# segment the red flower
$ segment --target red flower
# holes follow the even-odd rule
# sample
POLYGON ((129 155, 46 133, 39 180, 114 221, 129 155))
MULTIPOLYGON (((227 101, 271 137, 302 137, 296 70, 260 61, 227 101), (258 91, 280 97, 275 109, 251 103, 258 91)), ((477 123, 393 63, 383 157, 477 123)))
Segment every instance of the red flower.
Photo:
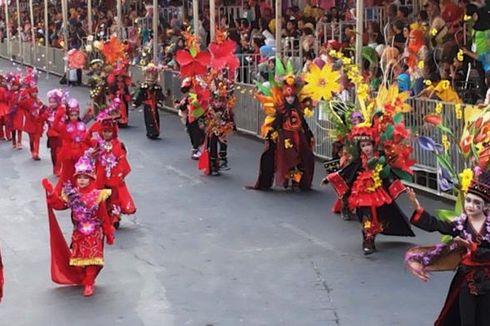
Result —
POLYGON ((187 50, 179 50, 176 54, 176 60, 180 67, 180 73, 182 77, 193 77, 199 75, 203 75, 207 73, 207 67, 210 63, 211 57, 210 53, 205 51, 198 53, 194 58, 187 50))
POLYGON ((432 114, 431 115, 427 115, 424 117, 424 121, 435 126, 436 126, 442 123, 442 118, 440 115, 432 114))
POLYGON ((239 66, 239 61, 235 54, 236 46, 237 46, 235 42, 231 40, 227 40, 219 44, 214 42, 209 45, 209 50, 212 55, 212 58, 210 63, 212 68, 219 70, 225 68, 229 68, 229 75, 234 76, 235 71, 239 66))

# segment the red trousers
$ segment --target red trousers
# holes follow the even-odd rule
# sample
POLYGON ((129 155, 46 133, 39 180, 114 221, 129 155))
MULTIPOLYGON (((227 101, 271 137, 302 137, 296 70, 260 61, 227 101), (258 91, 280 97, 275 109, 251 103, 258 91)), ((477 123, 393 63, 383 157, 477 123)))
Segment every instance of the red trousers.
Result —
POLYGON ((101 266, 94 265, 90 265, 85 267, 85 275, 83 283, 85 283, 82 285, 94 285, 96 276, 101 268, 101 266))
POLYGON ((39 152, 40 144, 41 134, 37 134, 29 133, 29 141, 31 154, 33 158, 35 157, 39 157, 39 152))
POLYGON ((49 137, 48 135, 48 148, 50 148, 51 160, 52 160, 53 168, 53 173, 58 176, 61 170, 61 163, 59 159, 58 160, 58 156, 61 146, 61 141, 59 137, 49 137))

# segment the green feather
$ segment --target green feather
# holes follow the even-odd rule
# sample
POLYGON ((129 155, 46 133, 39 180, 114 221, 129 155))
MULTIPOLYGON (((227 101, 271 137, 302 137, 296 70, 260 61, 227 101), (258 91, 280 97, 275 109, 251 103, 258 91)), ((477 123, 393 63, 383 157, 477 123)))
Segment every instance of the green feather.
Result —
POLYGON ((280 58, 276 58, 276 75, 279 76, 284 76, 285 74, 285 69, 282 60, 280 58))
POLYGON ((293 61, 289 59, 287 63, 286 72, 287 75, 294 74, 294 68, 292 62, 293 61))
POLYGON ((256 86, 259 91, 266 96, 272 96, 271 90, 267 87, 262 84, 263 83, 257 82, 256 81, 256 86))

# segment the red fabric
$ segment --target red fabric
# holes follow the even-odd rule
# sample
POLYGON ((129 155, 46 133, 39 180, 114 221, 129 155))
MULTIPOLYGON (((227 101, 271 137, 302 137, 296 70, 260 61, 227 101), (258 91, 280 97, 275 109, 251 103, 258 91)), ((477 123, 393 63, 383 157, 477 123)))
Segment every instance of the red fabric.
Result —
POLYGON ((206 147, 205 147, 199 159, 198 164, 198 169, 202 171, 207 175, 210 175, 211 171, 210 161, 209 156, 209 152, 206 147))
POLYGON ((61 230, 56 219, 56 217, 53 210, 48 203, 48 211, 49 225, 50 239, 51 261, 51 277, 53 282, 65 285, 79 285, 83 284, 84 274, 83 268, 71 266, 69 264, 71 253, 61 230))
POLYGON ((342 203, 340 199, 336 199, 336 200, 332 208, 332 212, 336 214, 337 214, 341 213, 342 207, 342 203))
POLYGON ((416 210, 410 220, 413 224, 417 223, 420 219, 424 211, 424 209, 422 208, 418 208, 420 209, 416 210))
MULTIPOLYGON (((60 117, 57 119, 61 120, 65 115, 66 110, 64 106, 65 105, 60 105, 54 110, 49 110, 49 115, 47 120, 48 124, 48 128, 47 135, 49 137, 59 137, 60 133, 56 130, 55 125, 54 126, 56 116, 60 117)), ((63 121, 58 121, 58 123, 59 123, 63 121)))
POLYGON ((388 190, 389 190, 390 195, 395 201, 399 196, 399 195, 405 191, 406 191, 406 188, 404 184, 403 184, 400 179, 396 180, 390 185, 388 190))
POLYGON ((339 198, 342 198, 349 189, 349 187, 345 181, 342 177, 338 172, 330 173, 327 177, 327 179, 334 189, 336 191, 339 198))
POLYGON ((0 118, 8 114, 9 110, 9 95, 8 90, 4 87, 0 87, 0 118))
POLYGON ((207 65, 209 65, 211 58, 210 52, 199 52, 194 59, 191 55, 187 50, 179 50, 176 54, 176 60, 180 66, 180 73, 182 77, 191 77, 199 75, 203 75, 207 73, 207 65))

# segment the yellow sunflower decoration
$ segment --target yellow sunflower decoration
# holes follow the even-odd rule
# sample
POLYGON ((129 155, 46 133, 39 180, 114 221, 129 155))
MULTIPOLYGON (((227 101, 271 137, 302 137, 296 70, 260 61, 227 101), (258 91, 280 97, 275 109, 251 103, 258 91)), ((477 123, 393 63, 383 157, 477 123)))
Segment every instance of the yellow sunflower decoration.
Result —
POLYGON ((321 68, 315 64, 311 64, 308 71, 304 76, 305 85, 302 92, 303 96, 310 97, 313 101, 330 100, 332 97, 332 93, 337 93, 341 91, 341 86, 339 82, 341 76, 339 72, 332 70, 331 65, 326 64, 321 68))

